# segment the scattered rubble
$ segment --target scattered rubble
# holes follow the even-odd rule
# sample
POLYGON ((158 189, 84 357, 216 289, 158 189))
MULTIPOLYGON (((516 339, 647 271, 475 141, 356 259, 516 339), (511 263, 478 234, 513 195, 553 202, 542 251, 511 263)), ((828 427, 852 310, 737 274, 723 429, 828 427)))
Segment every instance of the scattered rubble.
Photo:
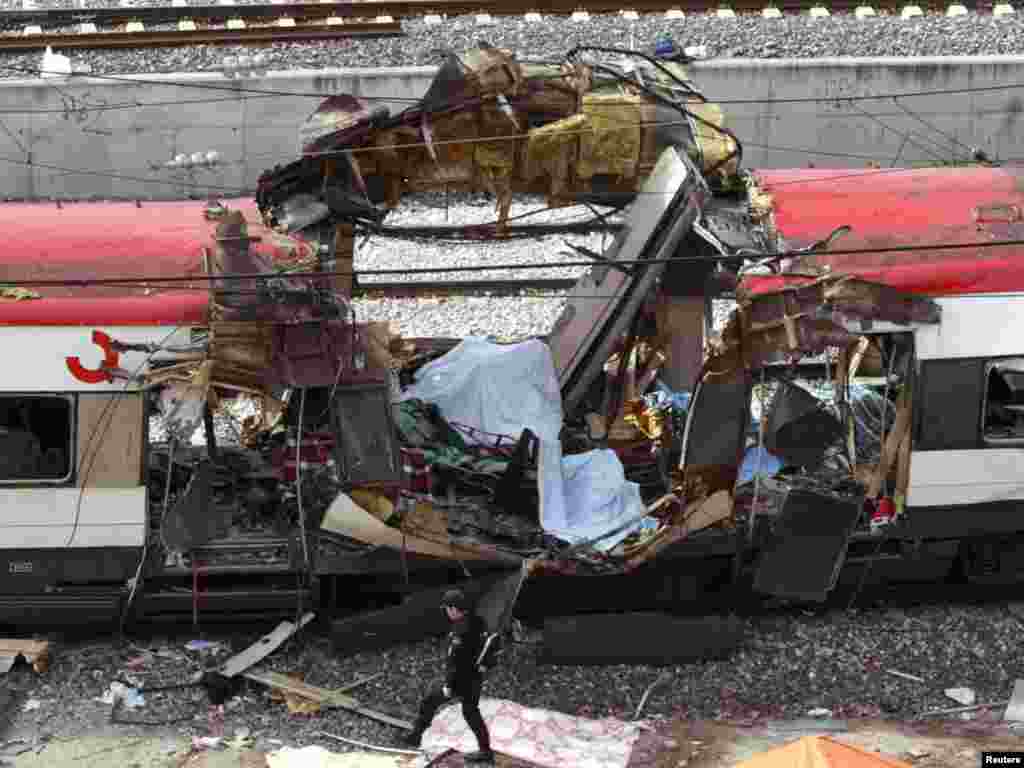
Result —
POLYGON ((971 706, 975 704, 976 698, 975 692, 972 689, 964 687, 959 687, 955 688, 950 688, 945 690, 945 695, 949 698, 964 706, 971 706))
POLYGON ((16 661, 20 659, 31 665, 35 672, 43 674, 48 670, 50 662, 50 647, 48 641, 34 640, 0 639, 0 673, 9 671, 16 661))

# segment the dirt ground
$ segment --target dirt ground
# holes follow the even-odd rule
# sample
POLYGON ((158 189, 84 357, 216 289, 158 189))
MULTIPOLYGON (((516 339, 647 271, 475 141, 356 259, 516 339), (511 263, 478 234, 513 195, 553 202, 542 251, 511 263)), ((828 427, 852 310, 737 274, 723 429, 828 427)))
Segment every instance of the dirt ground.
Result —
MULTIPOLYGON (((982 750, 1024 750, 1024 733, 1019 735, 1000 722, 948 721, 921 723, 900 723, 885 721, 801 721, 773 722, 753 728, 706 721, 679 721, 671 728, 671 738, 650 764, 656 768, 731 768, 758 753, 817 733, 906 762, 914 768, 978 768, 982 750)), ((191 753, 189 740, 173 733, 125 737, 111 727, 83 737, 46 743, 8 760, 6 764, 18 768, 204 768, 267 768, 264 753, 247 749, 191 753)), ((443 762, 447 768, 462 765, 456 756, 443 762)), ((521 764, 499 759, 502 768, 521 764)))

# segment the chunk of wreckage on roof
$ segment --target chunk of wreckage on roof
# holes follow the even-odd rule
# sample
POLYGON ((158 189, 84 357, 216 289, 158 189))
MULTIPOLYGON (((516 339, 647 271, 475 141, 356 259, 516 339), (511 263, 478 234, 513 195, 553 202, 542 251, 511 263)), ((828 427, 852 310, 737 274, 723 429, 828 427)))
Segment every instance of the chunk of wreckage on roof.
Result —
POLYGON ((496 197, 499 232, 505 229, 513 194, 546 194, 552 205, 568 204, 584 194, 611 201, 632 198, 638 182, 652 171, 664 147, 684 146, 714 186, 732 183, 739 160, 735 138, 725 129, 721 109, 707 102, 690 82, 684 64, 665 60, 654 66, 639 56, 592 65, 583 49, 562 63, 521 62, 512 52, 487 46, 447 56, 424 97, 413 107, 394 115, 353 95, 331 96, 311 115, 302 130, 304 158, 262 175, 256 200, 264 216, 292 232, 330 216, 354 222, 380 221, 376 203, 394 207, 407 192, 453 186, 487 191, 496 197), (324 163, 324 152, 337 159, 324 163), (690 115, 680 120, 684 105, 690 115))

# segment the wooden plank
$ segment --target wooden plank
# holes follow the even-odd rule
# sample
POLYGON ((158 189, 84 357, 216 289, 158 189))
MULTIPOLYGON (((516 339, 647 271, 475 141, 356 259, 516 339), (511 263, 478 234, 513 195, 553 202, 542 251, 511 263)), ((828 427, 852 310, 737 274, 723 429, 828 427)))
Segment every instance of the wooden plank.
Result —
POLYGON ((240 674, 261 661, 276 650, 300 628, 312 621, 314 617, 314 613, 307 613, 301 619, 298 627, 291 622, 283 621, 271 632, 243 651, 230 658, 219 668, 218 672, 225 677, 231 678, 240 674))
POLYGON ((135 487, 143 483, 142 465, 144 430, 144 404, 142 393, 90 394, 79 394, 78 405, 76 459, 76 487, 113 488, 135 487))
POLYGON ((297 681, 282 674, 270 671, 253 671, 244 673, 245 678, 317 703, 323 708, 339 708, 359 714, 371 719, 410 731, 414 728, 412 723, 380 712, 364 706, 355 699, 336 691, 321 688, 297 681))

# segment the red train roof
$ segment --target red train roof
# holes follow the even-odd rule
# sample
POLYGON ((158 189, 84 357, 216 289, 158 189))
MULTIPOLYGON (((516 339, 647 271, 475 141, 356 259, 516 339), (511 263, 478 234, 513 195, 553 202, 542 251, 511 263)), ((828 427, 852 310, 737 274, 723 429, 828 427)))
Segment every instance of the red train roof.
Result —
MULTIPOLYGON (((833 242, 830 251, 868 250, 858 254, 826 254, 805 258, 813 267, 829 267, 833 273, 853 274, 909 291, 935 295, 1024 291, 1024 246, 988 246, 993 242, 1024 239, 1024 168, 952 168, 859 170, 835 169, 756 171, 759 190, 771 196, 776 227, 792 248, 805 247, 823 239, 840 226, 849 225, 852 231, 833 242), (930 248, 897 252, 873 252, 869 249, 903 248, 930 248)), ((799 279, 750 277, 744 280, 744 288, 753 292, 772 290, 799 279)))
MULTIPOLYGON (((0 227, 5 233, 3 254, 0 258, 0 283, 30 280, 90 280, 120 278, 161 278, 203 275, 203 250, 212 247, 216 222, 204 217, 205 201, 147 202, 65 203, 59 208, 53 203, 0 203, 0 227)), ((165 283, 106 286, 27 286, 44 298, 18 301, 0 298, 0 324, 92 325, 195 324, 206 322, 208 299, 205 280, 192 283, 165 283)), ((250 236, 262 238, 253 247, 277 263, 305 258, 316 253, 310 244, 265 229, 252 200, 226 200, 224 204, 245 214, 250 236)))

